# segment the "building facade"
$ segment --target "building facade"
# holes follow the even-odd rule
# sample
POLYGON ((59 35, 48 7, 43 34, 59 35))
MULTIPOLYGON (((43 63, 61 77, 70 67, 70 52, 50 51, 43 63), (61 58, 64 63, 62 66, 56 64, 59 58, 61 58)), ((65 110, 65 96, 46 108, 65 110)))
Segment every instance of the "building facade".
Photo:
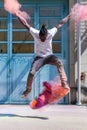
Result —
MULTIPOLYGON (((50 65, 48 65, 44 66, 41 70, 39 70, 35 76, 34 81, 32 87, 32 91, 29 96, 25 99, 22 99, 21 96, 22 92, 25 90, 27 78, 31 64, 35 55, 36 50, 34 41, 32 37, 26 29, 19 21, 14 15, 12 15, 4 10, 3 6, 3 2, 4 1, 0 0, 0 104, 27 104, 42 91, 43 88, 42 83, 44 81, 49 81, 53 79, 58 73, 55 67, 50 65)), ((68 79, 68 81, 70 85, 71 90, 70 94, 63 98, 59 103, 63 104, 76 103, 78 99, 77 100, 78 91, 78 87, 76 82, 78 78, 77 77, 77 60, 78 62, 76 49, 77 47, 77 37, 76 28, 72 27, 72 23, 69 21, 61 28, 55 36, 53 40, 53 51, 56 56, 60 58, 63 63, 68 79)), ((40 28, 42 24, 46 24, 47 28, 49 29, 57 25, 59 21, 63 18, 68 15, 70 10, 77 1, 75 0, 74 1, 70 0, 51 0, 50 2, 45 0, 44 1, 38 0, 22 0, 18 1, 22 4, 22 8, 29 13, 31 19, 30 20, 30 25, 38 29, 40 29, 40 28)), ((81 38, 85 37, 85 38, 81 40, 83 45, 81 60, 82 60, 81 65, 81 72, 86 75, 85 76, 84 80, 81 80, 82 86, 83 84, 82 89, 83 88, 81 93, 82 97, 81 98, 82 102, 85 102, 82 100, 86 100, 86 98, 84 94, 82 94, 87 86, 86 85, 87 81, 86 77, 87 73, 86 66, 87 65, 86 58, 87 54, 86 43, 86 21, 81 23, 81 38)), ((86 4, 86 0, 85 1, 81 1, 86 4)))
MULTIPOLYGON (((86 44, 87 38, 87 21, 84 21, 80 22, 79 30, 80 30, 79 36, 80 35, 79 37, 78 35, 78 28, 76 28, 78 27, 72 28, 72 23, 70 23, 70 51, 71 49, 70 54, 70 81, 71 91, 70 102, 73 103, 77 103, 78 105, 79 96, 80 94, 80 101, 82 104, 87 103, 87 84, 86 86, 87 82, 87 68, 86 70, 87 62, 86 58, 87 56, 87 42, 86 44), (79 87, 78 78, 78 73, 81 73, 79 74, 80 76, 80 85, 79 87), (80 38, 80 50, 79 52, 78 44, 80 38), (79 67, 81 72, 78 72, 78 67, 79 67), (79 60, 78 58, 78 54, 80 53, 79 60), (78 66, 79 63, 77 62, 80 62, 80 65, 78 66), (80 90, 79 88, 80 86, 80 90)), ((82 0, 76 1, 76 0, 69 3, 71 3, 69 7, 70 7, 70 10, 76 2, 80 2, 82 5, 86 5, 87 4, 87 0, 82 0)))

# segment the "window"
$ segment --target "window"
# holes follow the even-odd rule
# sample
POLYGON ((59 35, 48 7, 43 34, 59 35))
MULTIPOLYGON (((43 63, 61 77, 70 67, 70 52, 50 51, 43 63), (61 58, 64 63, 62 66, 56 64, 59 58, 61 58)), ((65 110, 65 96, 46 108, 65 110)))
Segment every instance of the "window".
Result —
POLYGON ((7 16, 7 12, 5 11, 4 10, 1 6, 0 8, 0 53, 7 53, 7 21, 8 23, 7 16))

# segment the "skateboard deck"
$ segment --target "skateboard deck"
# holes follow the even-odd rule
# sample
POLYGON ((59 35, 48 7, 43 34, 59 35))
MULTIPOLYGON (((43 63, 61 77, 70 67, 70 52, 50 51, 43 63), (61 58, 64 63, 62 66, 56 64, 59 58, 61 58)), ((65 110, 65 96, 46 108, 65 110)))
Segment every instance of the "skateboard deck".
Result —
POLYGON ((43 82, 44 89, 40 95, 38 96, 39 97, 31 101, 30 106, 32 109, 37 109, 42 107, 48 104, 50 104, 56 102, 57 102, 66 95, 70 92, 70 90, 69 86, 66 88, 62 87, 61 84, 56 83, 56 84, 53 85, 48 82, 43 82))

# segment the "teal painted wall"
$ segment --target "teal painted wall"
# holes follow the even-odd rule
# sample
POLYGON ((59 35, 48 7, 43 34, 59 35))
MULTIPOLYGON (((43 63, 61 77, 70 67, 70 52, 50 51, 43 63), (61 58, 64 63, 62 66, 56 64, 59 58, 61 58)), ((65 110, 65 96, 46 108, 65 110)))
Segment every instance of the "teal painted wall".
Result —
MULTIPOLYGON (((50 80, 54 78, 56 74, 58 74, 55 67, 50 66, 46 66, 37 73, 34 80, 33 87, 32 91, 28 98, 27 97, 24 101, 21 97, 21 95, 25 88, 26 84, 27 77, 31 64, 32 61, 34 57, 34 55, 35 51, 33 54, 23 54, 25 53, 19 54, 14 54, 12 51, 12 49, 13 43, 17 43, 17 41, 12 40, 12 36, 16 31, 14 27, 12 27, 12 24, 16 22, 17 24, 17 18, 8 13, 5 18, 6 18, 6 24, 8 25, 6 29, 8 39, 7 41, 3 41, 7 44, 7 48, 8 50, 6 54, 0 54, 0 72, 2 72, 0 78, 0 90, 1 94, 0 99, 0 103, 22 104, 26 104, 29 103, 29 99, 30 100, 38 95, 42 89, 42 82, 50 80), (21 69, 20 67, 21 65, 21 69)), ((61 5, 61 14, 60 16, 55 16, 57 17, 52 16, 48 23, 52 23, 52 26, 56 25, 54 21, 53 22, 50 20, 54 20, 54 18, 56 19, 56 22, 60 21, 58 20, 64 18, 68 13, 68 0, 51 0, 50 2, 46 0, 26 0, 21 0, 19 1, 23 6, 23 3, 27 4, 28 2, 28 5, 34 8, 34 13, 35 17, 34 18, 34 22, 40 24, 38 23, 40 16, 38 15, 39 13, 39 7, 44 5, 45 8, 45 6, 49 7, 52 6, 56 7, 61 5)), ((61 37, 60 41, 56 42, 59 43, 61 45, 61 49, 62 48, 60 53, 56 53, 56 54, 59 58, 63 60, 63 63, 68 76, 68 45, 69 47, 68 40, 68 24, 65 24, 63 28, 61 30, 61 34, 60 32, 61 37)), ((66 103, 68 102, 68 98, 64 98, 61 103, 66 103)), ((5 28, 4 30, 0 28, 1 33, 2 32, 5 32, 5 28)), ((45 17, 46 22, 47 20, 45 16, 44 15, 43 22, 45 17)), ((21 32, 21 31, 19 28, 19 36, 21 32)), ((5 16, 2 16, 1 19, 2 21, 3 17, 5 16)), ((28 32, 26 31, 28 30, 24 29, 25 32, 28 32)), ((2 41, 0 41, 1 45, 2 43, 2 41)), ((29 41, 24 41, 27 42, 31 42, 29 41)), ((49 14, 47 17, 49 18, 49 14)), ((21 40, 22 40, 21 38, 20 42, 21 44, 21 40)), ((49 13, 48 11, 47 13, 49 13)), ((50 28, 50 24, 49 25, 50 28)))

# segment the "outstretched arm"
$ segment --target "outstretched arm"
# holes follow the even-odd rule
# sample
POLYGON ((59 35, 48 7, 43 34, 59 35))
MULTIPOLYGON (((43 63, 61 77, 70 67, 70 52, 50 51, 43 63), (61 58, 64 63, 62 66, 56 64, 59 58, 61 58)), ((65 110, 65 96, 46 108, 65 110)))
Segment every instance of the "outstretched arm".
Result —
POLYGON ((30 26, 26 19, 22 16, 21 17, 20 13, 17 12, 16 15, 21 23, 29 30, 30 30, 30 26))
POLYGON ((58 23, 57 28, 59 29, 60 28, 69 20, 70 16, 69 14, 68 16, 67 16, 58 23))

